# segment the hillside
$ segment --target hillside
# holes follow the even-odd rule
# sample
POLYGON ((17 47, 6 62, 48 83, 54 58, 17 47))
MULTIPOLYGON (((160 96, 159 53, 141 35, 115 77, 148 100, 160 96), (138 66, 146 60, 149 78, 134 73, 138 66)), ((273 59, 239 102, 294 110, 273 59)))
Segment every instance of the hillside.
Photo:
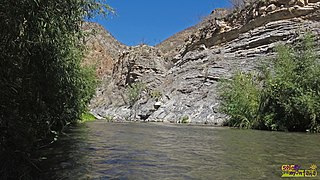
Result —
POLYGON ((164 54, 164 57, 169 60, 179 53, 179 51, 191 35, 196 33, 198 29, 200 29, 206 26, 212 22, 215 18, 219 18, 220 19, 224 17, 228 14, 230 10, 218 8, 218 9, 213 10, 211 14, 203 18, 200 23, 199 23, 180 32, 179 32, 168 38, 162 42, 156 45, 156 48, 160 49, 164 54))
MULTIPOLYGON (((218 81, 222 78, 230 77, 235 70, 251 71, 263 62, 274 56, 274 47, 280 43, 296 43, 307 31, 315 34, 319 43, 320 25, 320 2, 316 0, 309 0, 308 4, 303 1, 279 0, 261 1, 248 5, 243 9, 231 12, 221 10, 215 11, 203 21, 197 25, 187 29, 169 38, 155 47, 144 45, 134 47, 112 46, 120 43, 107 40, 110 46, 116 48, 105 48, 107 53, 119 51, 119 56, 111 60, 101 58, 102 65, 106 61, 110 62, 102 73, 110 75, 108 79, 103 80, 95 98, 91 104, 91 112, 97 116, 120 121, 127 120, 178 122, 186 118, 190 123, 211 124, 222 124, 226 116, 218 112, 219 100, 216 92, 218 81), (140 93, 138 100, 133 104, 129 102, 129 87, 136 82, 142 82, 146 88, 140 93), (222 12, 218 17, 216 12, 222 12)), ((103 57, 95 50, 94 56, 103 57)), ((99 46, 104 47, 103 43, 98 43, 99 46)), ((97 42, 103 42, 102 35, 101 39, 97 42)))
POLYGON ((107 31, 100 25, 95 23, 84 23, 83 28, 86 33, 90 33, 86 40, 85 38, 85 43, 87 48, 87 52, 85 56, 85 64, 89 64, 94 65, 97 69, 97 73, 100 78, 111 75, 114 64, 120 55, 124 50, 128 48, 128 47, 118 41, 107 31))

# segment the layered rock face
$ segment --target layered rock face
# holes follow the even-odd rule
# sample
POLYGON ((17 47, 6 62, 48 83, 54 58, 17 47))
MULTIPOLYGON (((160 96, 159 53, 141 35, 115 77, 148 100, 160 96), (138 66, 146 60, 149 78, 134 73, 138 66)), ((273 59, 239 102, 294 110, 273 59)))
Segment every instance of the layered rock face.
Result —
POLYGON ((145 45, 140 45, 133 47, 129 47, 121 53, 116 60, 112 69, 112 75, 102 81, 101 86, 97 89, 97 94, 91 104, 91 107, 94 114, 103 117, 111 117, 117 121, 121 121, 125 119, 137 119, 138 115, 136 111, 141 109, 140 105, 149 100, 150 92, 158 88, 159 85, 164 81, 165 75, 168 70, 172 66, 170 62, 164 62, 163 55, 157 48, 145 45), (139 82, 140 82, 144 89, 139 96, 141 98, 132 106, 129 98, 129 94, 128 90, 130 86, 139 82))
POLYGON ((188 28, 176 34, 165 40, 157 45, 155 47, 159 49, 165 54, 163 55, 166 60, 172 60, 172 59, 181 49, 185 44, 185 40, 192 36, 193 35, 200 29, 207 26, 209 24, 211 24, 213 19, 218 18, 220 19, 224 17, 230 13, 230 10, 224 9, 218 8, 220 9, 213 10, 211 14, 206 17, 204 17, 202 21, 194 26, 188 28))
POLYGON ((297 0, 269 0, 267 1, 258 1, 247 6, 241 10, 228 13, 222 11, 223 15, 217 16, 215 11, 201 23, 178 34, 154 47, 144 45, 122 48, 118 57, 114 59, 110 76, 102 81, 102 85, 97 91, 97 95, 91 105, 91 111, 98 117, 111 117, 115 120, 133 120, 179 122, 186 120, 191 123, 210 124, 221 125, 226 117, 218 111, 219 99, 217 92, 217 87, 220 79, 230 77, 235 70, 248 71, 254 70, 264 61, 268 62, 275 54, 273 50, 278 43, 293 43, 297 41, 307 32, 311 32, 316 35, 318 43, 320 32, 320 2, 316 0, 303 1, 297 0), (128 91, 129 87, 136 82, 142 82, 145 87, 134 104, 129 104, 128 91), (186 41, 180 40, 187 36, 186 41))

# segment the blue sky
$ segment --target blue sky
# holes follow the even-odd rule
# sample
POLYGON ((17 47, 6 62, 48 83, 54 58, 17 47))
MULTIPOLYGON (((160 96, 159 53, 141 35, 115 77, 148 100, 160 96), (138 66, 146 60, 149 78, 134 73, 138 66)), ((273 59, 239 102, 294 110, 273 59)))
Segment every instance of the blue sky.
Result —
POLYGON ((108 19, 96 18, 94 21, 99 23, 105 27, 113 36, 121 42, 127 45, 135 45, 141 43, 152 45, 154 45, 164 40, 172 35, 193 25, 199 22, 203 16, 209 15, 214 8, 228 7, 229 5, 228 0, 110 0, 106 2, 116 10, 117 15, 106 18, 108 19))

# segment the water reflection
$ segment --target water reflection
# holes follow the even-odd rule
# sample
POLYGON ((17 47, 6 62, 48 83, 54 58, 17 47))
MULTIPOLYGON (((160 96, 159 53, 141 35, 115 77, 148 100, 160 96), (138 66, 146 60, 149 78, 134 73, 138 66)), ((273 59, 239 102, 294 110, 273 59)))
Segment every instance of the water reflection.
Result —
POLYGON ((93 122, 70 129, 69 136, 64 136, 61 141, 45 151, 49 159, 42 164, 45 171, 42 177, 56 179, 276 179, 281 177, 281 164, 299 164, 303 166, 311 165, 311 163, 320 163, 320 153, 318 149, 320 142, 319 135, 311 134, 271 132, 244 130, 239 130, 223 128, 165 125, 146 124, 142 123, 116 124, 101 122, 93 122))

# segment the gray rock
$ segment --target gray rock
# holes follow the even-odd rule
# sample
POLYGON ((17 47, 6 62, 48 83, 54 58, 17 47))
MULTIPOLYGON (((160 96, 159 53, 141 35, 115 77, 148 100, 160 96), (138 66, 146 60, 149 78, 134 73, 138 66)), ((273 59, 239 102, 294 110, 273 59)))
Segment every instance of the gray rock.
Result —
POLYGON ((270 4, 265 10, 267 12, 271 12, 276 10, 277 8, 278 7, 274 4, 270 4))
POLYGON ((221 79, 230 78, 236 70, 251 71, 275 56, 274 47, 281 43, 291 44, 297 41, 306 32, 312 32, 319 37, 320 33, 320 5, 310 3, 304 7, 296 7, 291 5, 289 0, 278 0, 260 4, 254 4, 255 11, 248 7, 234 15, 225 16, 221 21, 232 29, 219 29, 216 24, 207 19, 204 24, 198 25, 196 30, 187 31, 191 34, 186 42, 173 42, 177 37, 169 39, 158 48, 144 45, 129 48, 121 54, 115 63, 110 78, 104 80, 91 104, 92 111, 95 115, 103 117, 111 116, 118 120, 138 120, 155 122, 159 121, 177 123, 187 115, 189 123, 220 125, 224 122, 227 116, 219 112, 219 96, 217 90, 217 85, 221 79), (140 93, 138 101, 129 107, 128 87, 136 81, 145 83, 146 88, 140 93), (157 102, 151 95, 153 91, 161 91, 161 101, 157 102), (263 16, 252 17, 252 13, 264 10, 268 13, 263 16), (178 49, 171 51, 165 44, 171 47, 174 43, 178 49), (281 9, 281 4, 289 7, 281 9), (164 54, 160 49, 167 50, 164 54))

